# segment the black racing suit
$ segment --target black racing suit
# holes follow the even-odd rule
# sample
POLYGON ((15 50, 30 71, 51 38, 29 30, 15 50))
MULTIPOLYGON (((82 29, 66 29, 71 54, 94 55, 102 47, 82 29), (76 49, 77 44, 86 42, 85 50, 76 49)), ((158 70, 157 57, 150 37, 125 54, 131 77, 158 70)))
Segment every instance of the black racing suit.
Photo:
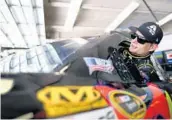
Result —
POLYGON ((136 66, 140 72, 140 73, 143 78, 145 83, 146 83, 150 81, 158 81, 160 80, 156 72, 150 59, 151 54, 148 55, 144 57, 135 56, 130 53, 129 50, 130 42, 128 41, 121 41, 123 42, 119 43, 119 48, 118 50, 120 54, 121 54, 124 59, 125 62, 129 61, 129 60, 133 62, 133 64, 134 62, 136 66))

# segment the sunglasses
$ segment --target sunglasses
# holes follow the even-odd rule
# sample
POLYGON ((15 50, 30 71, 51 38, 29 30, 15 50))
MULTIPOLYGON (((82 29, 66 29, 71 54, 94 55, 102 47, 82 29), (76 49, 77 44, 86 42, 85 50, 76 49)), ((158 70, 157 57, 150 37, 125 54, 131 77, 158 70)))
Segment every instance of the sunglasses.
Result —
POLYGON ((131 34, 131 38, 133 39, 137 38, 138 43, 143 44, 148 43, 152 43, 152 42, 145 39, 140 38, 137 34, 131 34))

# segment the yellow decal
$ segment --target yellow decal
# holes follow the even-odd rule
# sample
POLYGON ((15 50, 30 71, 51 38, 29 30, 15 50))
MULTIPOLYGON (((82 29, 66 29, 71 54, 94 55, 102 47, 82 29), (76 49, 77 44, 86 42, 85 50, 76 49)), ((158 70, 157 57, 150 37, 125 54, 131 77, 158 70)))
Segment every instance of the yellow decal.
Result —
POLYGON ((144 117, 146 113, 146 106, 144 102, 145 101, 143 101, 137 96, 131 93, 124 91, 118 90, 114 90, 116 91, 112 91, 109 95, 110 101, 113 107, 124 116, 130 119, 139 119, 144 118, 144 117))
POLYGON ((99 92, 92 87, 90 86, 84 86, 80 87, 78 86, 67 86, 63 87, 51 86, 52 87, 47 87, 37 92, 37 96, 38 100, 42 102, 44 106, 44 109, 48 118, 56 117, 70 114, 80 112, 89 110, 97 108, 101 108, 107 106, 107 105, 106 101, 102 98, 99 92))
POLYGON ((172 120, 172 101, 169 94, 167 94, 169 93, 165 91, 165 93, 167 101, 169 108, 170 117, 172 120))
POLYGON ((13 87, 14 86, 14 82, 13 79, 1 78, 0 83, 0 95, 3 95, 9 93, 7 92, 11 92, 10 91, 13 87))

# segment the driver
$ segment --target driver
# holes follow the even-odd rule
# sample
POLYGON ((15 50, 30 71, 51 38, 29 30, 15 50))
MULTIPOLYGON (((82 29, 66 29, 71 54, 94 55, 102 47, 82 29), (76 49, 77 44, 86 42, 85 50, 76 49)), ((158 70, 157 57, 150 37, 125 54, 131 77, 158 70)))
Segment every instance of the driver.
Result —
POLYGON ((159 25, 153 22, 147 22, 138 27, 130 27, 128 28, 132 31, 131 36, 131 42, 127 41, 123 41, 118 45, 120 46, 119 51, 120 53, 123 57, 126 63, 129 60, 135 63, 141 74, 141 75, 146 83, 150 81, 160 80, 159 79, 159 78, 155 71, 152 63, 150 59, 151 54, 157 49, 158 45, 163 37, 163 32, 159 25))

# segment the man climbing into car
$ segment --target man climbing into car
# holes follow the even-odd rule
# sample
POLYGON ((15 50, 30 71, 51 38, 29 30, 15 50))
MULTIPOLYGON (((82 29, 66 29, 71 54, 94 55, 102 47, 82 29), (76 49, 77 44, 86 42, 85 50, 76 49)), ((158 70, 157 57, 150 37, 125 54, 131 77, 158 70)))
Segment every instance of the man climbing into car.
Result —
MULTIPOLYGON (((161 81, 158 75, 157 74, 150 57, 151 57, 152 53, 157 49, 158 45, 161 41, 163 37, 163 32, 159 25, 153 22, 147 22, 138 27, 130 27, 128 28, 132 31, 131 34, 131 42, 127 41, 123 41, 120 43, 119 44, 120 48, 119 49, 120 54, 123 56, 125 62, 130 61, 134 62, 140 72, 140 73, 143 78, 145 83, 149 82, 153 82, 157 84, 160 87, 164 89, 165 89, 171 93, 172 93, 172 83, 170 83, 167 81, 161 81)), ((169 80, 168 77, 167 79, 169 80)))
POLYGON ((156 23, 152 22, 147 22, 138 27, 130 27, 128 28, 132 31, 131 34, 131 42, 127 41, 124 41, 119 44, 120 48, 119 47, 119 51, 123 57, 126 63, 128 60, 132 60, 136 65, 139 70, 142 77, 144 78, 145 82, 154 81, 159 79, 158 75, 157 75, 152 63, 150 59, 150 57, 155 50, 157 49, 158 45, 162 39, 163 37, 163 32, 161 28, 156 23))

